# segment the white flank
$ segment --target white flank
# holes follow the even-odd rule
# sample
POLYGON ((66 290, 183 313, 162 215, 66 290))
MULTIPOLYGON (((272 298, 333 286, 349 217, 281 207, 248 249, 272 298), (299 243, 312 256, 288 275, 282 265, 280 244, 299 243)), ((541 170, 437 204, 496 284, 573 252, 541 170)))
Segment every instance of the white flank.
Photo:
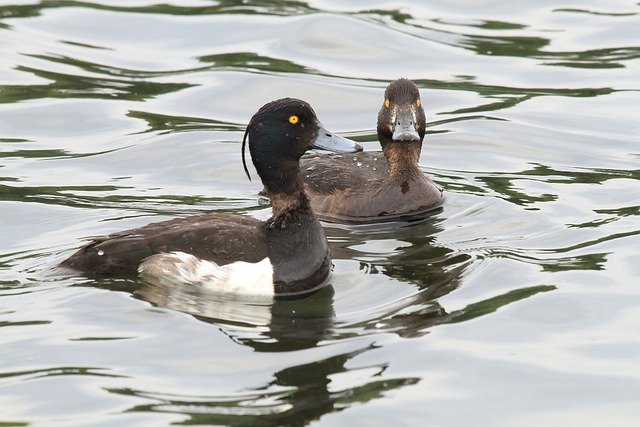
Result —
POLYGON ((156 284, 168 284, 175 285, 186 284, 199 286, 216 292, 234 294, 241 294, 251 296, 274 297, 273 278, 273 268, 268 257, 257 263, 251 263, 240 261, 221 266, 212 261, 202 260, 192 255, 182 252, 172 252, 153 255, 143 260, 138 269, 138 273, 143 280, 156 284))

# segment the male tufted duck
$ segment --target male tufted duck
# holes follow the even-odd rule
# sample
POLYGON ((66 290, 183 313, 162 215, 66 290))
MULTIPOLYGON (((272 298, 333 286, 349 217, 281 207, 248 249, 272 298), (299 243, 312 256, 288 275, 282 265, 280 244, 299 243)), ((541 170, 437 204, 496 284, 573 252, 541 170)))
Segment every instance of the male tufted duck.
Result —
POLYGON ((378 115, 377 134, 383 152, 365 152, 346 156, 342 155, 310 153, 301 159, 302 178, 313 209, 321 219, 334 222, 363 223, 420 218, 440 207, 443 202, 442 191, 419 168, 419 159, 426 128, 426 119, 418 88, 412 81, 402 78, 393 82, 386 88, 384 101, 378 115))
POLYGON ((304 192, 298 159, 310 148, 318 148, 344 152, 354 152, 363 150, 359 144, 331 133, 324 129, 310 105, 298 99, 285 98, 265 104, 252 118, 245 133, 242 146, 243 160, 247 137, 252 161, 270 197, 273 213, 270 219, 262 221, 247 216, 219 213, 204 214, 149 224, 143 227, 96 238, 60 264, 64 267, 98 275, 119 276, 138 273, 143 280, 153 283, 193 284, 219 292, 241 294, 263 297, 288 297, 307 294, 317 290, 329 274, 331 263, 325 234, 314 214, 304 192))

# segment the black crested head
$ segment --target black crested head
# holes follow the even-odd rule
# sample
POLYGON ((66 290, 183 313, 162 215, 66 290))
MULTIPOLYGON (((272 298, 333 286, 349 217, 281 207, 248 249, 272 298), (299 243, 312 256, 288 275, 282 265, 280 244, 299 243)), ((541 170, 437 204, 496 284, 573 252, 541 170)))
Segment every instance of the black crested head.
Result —
POLYGON ((400 142, 422 142, 426 131, 426 116, 422 104, 418 87, 410 80, 404 78, 400 78, 389 84, 385 91, 385 96, 383 104, 379 112, 378 117, 377 130, 379 139, 384 148, 385 144, 393 141, 400 142))
POLYGON ((310 142, 316 138, 319 127, 315 113, 307 102, 293 98, 282 98, 263 105, 252 117, 247 127, 243 140, 242 149, 242 159, 246 174, 250 178, 245 159, 245 146, 248 141, 252 161, 260 177, 264 180, 263 173, 272 168, 272 163, 289 162, 297 162, 304 152, 311 148, 310 142))
POLYGON ((248 176, 244 155, 244 149, 247 142, 253 163, 265 187, 271 191, 289 193, 298 189, 299 179, 299 160, 306 151, 312 148, 320 148, 341 152, 350 152, 362 150, 359 144, 328 132, 319 122, 313 109, 307 102, 293 98, 282 98, 266 104, 257 111, 248 124, 243 141, 242 149, 244 169, 248 176))

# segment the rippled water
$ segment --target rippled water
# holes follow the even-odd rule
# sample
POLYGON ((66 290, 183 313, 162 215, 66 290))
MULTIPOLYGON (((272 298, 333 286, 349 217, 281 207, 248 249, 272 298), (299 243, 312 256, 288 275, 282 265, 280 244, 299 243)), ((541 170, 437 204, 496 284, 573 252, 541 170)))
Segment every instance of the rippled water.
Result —
POLYGON ((328 425, 636 425, 640 417, 640 72, 640 5, 634 1, 400 1, 217 1, 162 2, 116 0, 99 2, 3 2, 0 14, 0 425, 160 425, 164 424, 295 425, 317 422, 328 425), (247 121, 259 106, 275 97, 294 96, 310 101, 327 127, 362 142, 366 149, 375 149, 375 119, 387 83, 401 75, 413 79, 420 86, 430 127, 420 164, 446 192, 444 211, 422 223, 356 227, 326 224, 335 266, 329 287, 305 300, 264 305, 219 300, 186 290, 155 288, 124 280, 67 279, 48 276, 47 270, 72 252, 85 238, 180 215, 213 211, 234 211, 266 219, 270 209, 257 196, 261 184, 244 179, 239 144, 247 121))

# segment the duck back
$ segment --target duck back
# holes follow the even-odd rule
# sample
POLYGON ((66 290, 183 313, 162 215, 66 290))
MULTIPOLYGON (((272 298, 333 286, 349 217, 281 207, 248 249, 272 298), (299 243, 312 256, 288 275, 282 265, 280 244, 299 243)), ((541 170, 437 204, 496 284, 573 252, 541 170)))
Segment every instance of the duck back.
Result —
POLYGON ((237 260, 249 262, 257 262, 265 258, 268 252, 264 230, 262 222, 253 218, 239 215, 214 213, 174 219, 150 224, 137 228, 95 238, 61 263, 63 267, 103 276, 136 276, 138 267, 143 259, 155 254, 178 251, 192 254, 200 259, 212 261, 221 266, 237 260))
POLYGON ((429 177, 418 169, 408 170, 403 173, 391 175, 387 159, 382 152, 363 152, 349 155, 319 154, 315 153, 303 157, 301 161, 301 170, 306 192, 316 215, 322 220, 341 223, 363 223, 419 219, 432 214, 438 210, 443 204, 442 192, 429 177))

